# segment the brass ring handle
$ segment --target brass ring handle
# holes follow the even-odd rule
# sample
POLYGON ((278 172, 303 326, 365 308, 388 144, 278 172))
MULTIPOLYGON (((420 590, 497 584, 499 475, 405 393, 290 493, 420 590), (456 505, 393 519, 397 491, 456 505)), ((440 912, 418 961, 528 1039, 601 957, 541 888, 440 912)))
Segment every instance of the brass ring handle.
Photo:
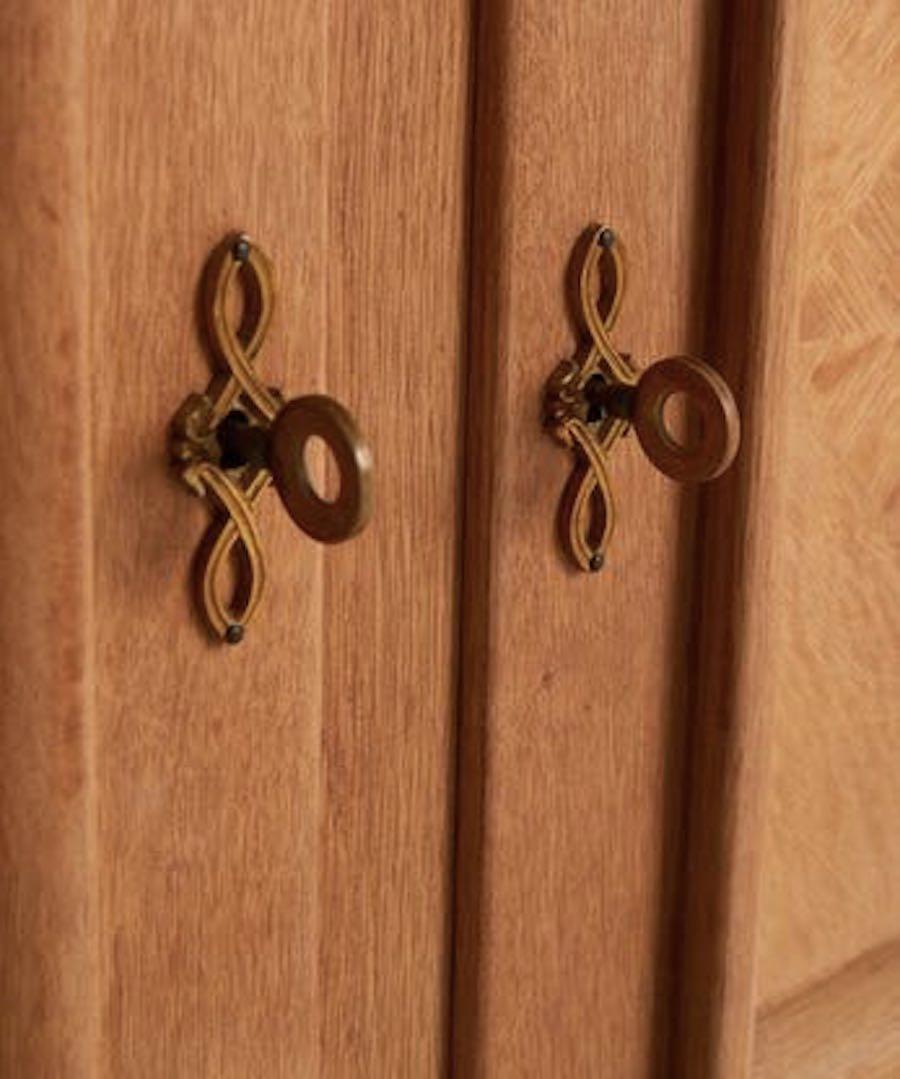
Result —
POLYGON ((660 360, 643 372, 636 386, 631 420, 643 450, 654 465, 670 478, 683 482, 703 482, 719 476, 734 460, 740 442, 740 418, 730 387, 716 371, 700 360, 679 356, 660 360), (680 393, 688 398, 698 420, 698 430, 687 444, 673 438, 666 427, 664 411, 667 400, 680 393))
POLYGON ((272 480, 294 523, 313 538, 332 544, 348 539, 364 528, 372 512, 372 454, 349 411, 328 396, 310 395, 285 403, 281 393, 260 382, 253 365, 270 325, 274 303, 274 272, 269 258, 245 234, 228 237, 212 253, 205 272, 204 304, 207 330, 216 370, 205 394, 190 394, 173 419, 170 447, 175 464, 191 490, 207 500, 214 514, 196 560, 196 592, 202 617, 215 637, 232 644, 240 642, 261 598, 266 575, 265 559, 255 513, 259 497, 272 480), (340 471, 341 491, 333 503, 319 497, 308 475, 303 452, 308 439, 319 435, 332 452, 340 471), (222 581, 233 554, 238 554, 239 580, 231 598, 222 597, 222 581), (229 292, 239 285, 245 294, 240 326, 229 322, 229 292))
POLYGON ((290 401, 277 415, 271 431, 268 460, 277 491, 288 513, 302 530, 320 542, 335 543, 351 538, 364 528, 370 517, 372 505, 372 455, 352 416, 342 405, 327 396, 309 395, 290 401), (307 470, 304 451, 309 439, 317 436, 324 441, 336 462, 340 478, 339 492, 333 503, 318 496, 307 470))
POLYGON ((611 331, 624 294, 624 251, 611 227, 601 225, 587 232, 576 249, 579 309, 575 312, 587 338, 574 357, 559 364, 546 385, 544 423, 551 433, 574 453, 575 464, 560 503, 560 533, 566 551, 579 569, 595 572, 602 568, 616 518, 606 464, 613 447, 633 428, 648 459, 666 475, 684 483, 714 479, 733 463, 740 441, 740 418, 732 393, 721 375, 703 361, 680 355, 660 360, 641 372, 612 344, 611 331), (697 429, 685 444, 673 437, 666 426, 665 405, 673 395, 685 395, 696 413, 697 429))

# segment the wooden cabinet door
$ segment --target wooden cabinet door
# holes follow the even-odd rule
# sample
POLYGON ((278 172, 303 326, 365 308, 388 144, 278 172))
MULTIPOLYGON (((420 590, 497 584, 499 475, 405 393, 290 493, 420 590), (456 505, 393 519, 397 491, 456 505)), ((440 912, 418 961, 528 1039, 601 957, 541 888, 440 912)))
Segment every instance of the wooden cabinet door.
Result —
POLYGON ((615 338, 639 362, 673 353, 704 354, 709 303, 718 18, 709 4, 523 2, 483 5, 478 36, 473 190, 472 295, 458 852, 454 1060, 458 1076, 644 1076, 661 1063, 672 998, 658 975, 673 963, 672 899, 679 863, 693 550, 693 497, 650 469, 632 438, 616 451, 611 478, 619 504, 619 526, 603 572, 596 576, 571 570, 556 542, 557 505, 571 466, 569 455, 539 429, 544 385, 557 364, 581 345, 567 305, 566 272, 574 242, 597 219, 611 225, 628 251, 627 284, 615 338))
POLYGON ((482 10, 478 41, 460 798, 458 832, 454 1057, 458 1075, 763 1077, 895 1075, 898 1069, 897 703, 900 638, 896 536, 897 19, 891 4, 590 4, 523 0, 482 10), (743 444, 734 470, 701 492, 679 490, 654 473, 634 442, 614 452, 611 481, 619 505, 618 532, 600 575, 571 571, 555 548, 555 509, 568 460, 535 430, 546 374, 580 342, 567 316, 564 269, 574 236, 596 218, 613 225, 628 248, 627 290, 614 336, 640 363, 669 352, 696 352, 724 371, 742 408, 743 444), (766 802, 766 743, 775 748, 771 798, 766 802))
POLYGON ((268 2, 138 4, 103 0, 3 3, 0 17, 3 253, 3 415, 0 670, 0 1074, 11 1077, 436 1076, 445 1061, 449 954, 452 752, 459 476, 458 440, 469 35, 467 4, 268 2), (192 612, 189 565, 208 518, 178 483, 166 461, 166 427, 182 399, 209 381, 208 355, 194 316, 199 277, 209 250, 231 229, 247 229, 274 259, 278 280, 276 315, 257 363, 265 379, 290 395, 324 391, 347 404, 375 451, 377 514, 357 541, 327 550, 297 532, 272 494, 260 510, 270 575, 263 607, 238 649, 211 642, 192 612))

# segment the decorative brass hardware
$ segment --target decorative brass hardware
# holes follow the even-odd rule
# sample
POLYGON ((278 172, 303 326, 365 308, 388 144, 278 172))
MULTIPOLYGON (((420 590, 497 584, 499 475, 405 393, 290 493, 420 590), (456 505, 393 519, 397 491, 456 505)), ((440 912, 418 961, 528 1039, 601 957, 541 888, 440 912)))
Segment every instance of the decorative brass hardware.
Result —
POLYGON ((272 481, 287 510, 298 527, 322 542, 336 543, 354 536, 367 524, 372 509, 372 456, 351 415, 337 402, 326 396, 312 395, 285 402, 279 391, 262 385, 252 366, 268 331, 274 304, 273 265, 262 250, 242 234, 226 238, 212 253, 206 267, 203 306, 216 371, 205 393, 189 395, 176 414, 171 426, 170 451, 181 477, 193 493, 208 499, 214 516, 198 551, 196 567, 197 601, 205 622, 216 637, 232 644, 240 643, 261 599, 266 577, 265 560, 255 510, 261 494, 272 481), (303 453, 308 439, 319 436, 330 449, 340 472, 340 492, 333 503, 319 497, 309 477, 303 453), (233 554, 237 554, 238 578, 234 595, 226 602, 220 591, 223 570, 233 554), (243 288, 244 310, 239 327, 228 321, 228 297, 236 284, 243 288))
POLYGON ((575 454, 575 465, 560 502, 560 530, 563 544, 580 570, 595 572, 602 568, 614 525, 614 506, 605 460, 618 440, 633 427, 644 451, 654 465, 671 478, 684 482, 706 481, 722 473, 732 463, 740 442, 740 419, 731 391, 719 374, 703 362, 684 356, 668 357, 639 372, 627 355, 618 353, 610 338, 624 292, 624 258, 620 243, 608 225, 595 229, 582 255, 578 274, 580 313, 589 343, 573 357, 560 363, 546 385, 544 422, 552 434, 575 454), (668 431, 663 413, 667 400, 674 395, 686 395, 700 416, 693 440, 681 445, 668 431), (600 291, 594 292, 599 275, 600 291))

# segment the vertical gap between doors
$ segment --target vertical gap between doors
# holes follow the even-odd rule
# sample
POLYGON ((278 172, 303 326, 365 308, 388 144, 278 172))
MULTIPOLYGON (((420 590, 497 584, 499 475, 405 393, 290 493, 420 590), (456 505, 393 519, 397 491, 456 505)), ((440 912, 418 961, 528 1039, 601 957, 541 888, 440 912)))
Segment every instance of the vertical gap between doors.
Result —
MULTIPOLYGON (((690 783, 691 718, 694 706, 695 635, 699 614, 699 584, 702 572, 696 553, 699 530, 700 496, 695 487, 686 485, 680 488, 675 578, 672 582, 673 604, 667 651, 668 658, 670 711, 665 750, 661 862, 655 954, 656 985, 650 1032, 651 1041, 650 1068, 655 1079, 669 1079, 682 943, 682 898, 690 783)), ((716 178, 721 175, 722 135, 727 114, 723 65, 725 24, 728 20, 716 0, 705 5, 699 64, 695 76, 698 82, 699 135, 696 141, 693 186, 691 266, 688 295, 688 351, 715 364, 721 359, 711 350, 708 329, 715 298, 716 235, 721 215, 721 190, 716 178)))
POLYGON ((446 1074, 471 1077, 477 1073, 479 928, 483 886, 483 796, 485 785, 484 721, 488 671, 486 662, 490 608, 493 429, 490 419, 496 394, 496 351, 497 330, 495 285, 497 267, 490 262, 499 253, 499 208, 502 186, 503 110, 498 106, 506 68, 504 34, 495 32, 507 21, 508 0, 469 0, 468 100, 462 305, 463 344, 461 360, 458 560, 456 599, 456 700, 455 745, 451 747, 450 822, 447 1038, 445 1054, 446 1074))
POLYGON ((770 440, 759 415, 764 383, 775 401, 780 356, 768 353, 776 341, 768 299, 788 290, 789 274, 777 250, 787 234, 784 220, 774 223, 773 196, 790 201, 790 194, 773 191, 790 155, 779 127, 787 51, 783 0, 722 5, 713 159, 714 195, 711 209, 710 268, 704 349, 722 368, 742 411, 743 441, 737 469, 699 496, 693 559, 690 631, 687 641, 683 795, 679 824, 681 839, 674 898, 669 1020, 664 1056, 658 1059, 660 1075, 702 1079, 744 1074, 752 1046, 755 904, 760 842, 756 832, 764 759, 764 723, 746 696, 764 669, 752 637, 765 610, 765 526, 760 520, 762 484, 761 464, 770 440))

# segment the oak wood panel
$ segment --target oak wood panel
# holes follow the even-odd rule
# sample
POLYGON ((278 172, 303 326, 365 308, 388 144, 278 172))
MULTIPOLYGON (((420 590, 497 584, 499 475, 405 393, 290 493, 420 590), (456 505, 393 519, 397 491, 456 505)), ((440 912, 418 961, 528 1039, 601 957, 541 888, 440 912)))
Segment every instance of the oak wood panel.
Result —
POLYGON ((777 477, 783 465, 782 436, 788 419, 783 409, 785 372, 794 361, 788 345, 796 316, 795 249, 799 199, 799 158, 794 111, 801 92, 805 5, 763 2, 731 4, 724 25, 715 206, 715 283, 709 309, 707 349, 720 359, 742 409, 741 465, 701 494, 693 648, 686 850, 681 879, 682 922, 678 970, 678 1008, 673 1040, 673 1075, 732 1079, 749 1074, 755 1003, 755 950, 766 762, 766 724, 773 694, 771 612, 777 571, 773 564, 773 531, 777 526, 777 477))
POLYGON ((464 0, 425 5, 412 0, 330 4, 328 97, 329 105, 328 269, 326 387, 355 405, 374 444, 376 501, 368 542, 330 550, 324 568, 322 919, 321 968, 323 1074, 331 1076, 433 1076, 446 1074, 448 1040, 452 852, 462 471, 461 435, 464 359, 471 4, 464 0))
POLYGON ((786 417, 786 441, 777 477, 782 510, 775 535, 779 573, 771 614, 774 649, 773 773, 766 829, 767 850, 762 891, 759 998, 764 1007, 900 936, 900 863, 897 840, 900 819, 900 471, 897 283, 900 270, 900 33, 895 5, 886 0, 856 7, 828 0, 819 4, 804 40, 805 89, 794 120, 802 141, 802 209, 796 254, 799 270, 798 322, 791 340, 791 359, 780 407, 786 417))
POLYGON ((555 512, 571 460, 539 427, 543 384, 559 359, 577 347, 566 306, 565 269, 575 240, 591 221, 611 223, 627 245, 630 273, 616 340, 640 362, 669 353, 699 350, 705 283, 705 207, 709 195, 715 28, 705 4, 523 2, 482 4, 477 61, 467 505, 454 1014, 454 1072, 460 1076, 566 1075, 643 1076, 664 1060, 672 902, 668 885, 677 850, 685 659, 683 595, 691 526, 679 490, 653 471, 632 438, 616 450, 611 476, 621 515, 606 568, 599 577, 573 572, 557 545, 555 512))
POLYGON ((3 916, 5 1021, 13 1074, 184 1076, 439 1074, 446 1052, 450 796, 459 472, 458 441, 468 47, 468 10, 459 2, 426 14, 412 2, 147 5, 96 0, 62 12, 34 2, 3 44, 17 93, 3 119, 11 148, 2 173, 16 196, 3 265, 21 288, 9 303, 12 393, 4 399, 18 447, 3 464, 18 501, 17 534, 4 532, 4 572, 21 583, 20 600, 3 602, 0 633, 18 669, 4 687, 3 860, 15 866, 3 916), (274 258, 279 282, 276 316, 258 362, 265 377, 290 393, 327 391, 351 406, 374 445, 378 505, 372 527, 348 548, 324 550, 298 534, 272 497, 261 510, 271 583, 259 617, 237 650, 213 645, 191 614, 188 561, 205 525, 205 512, 167 474, 165 427, 184 395, 209 377, 192 307, 209 247, 235 226, 248 229, 274 258))
POLYGON ((900 945, 894 941, 862 954, 821 981, 801 988, 787 998, 762 1008, 758 1017, 753 1072, 755 1079, 884 1079, 894 1079, 900 1072, 900 945))
POLYGON ((212 644, 192 612, 188 565, 208 517, 204 505, 187 498, 165 467, 165 426, 187 391, 205 387, 209 366, 192 305, 207 252, 229 229, 246 228, 275 260, 278 291, 274 321, 256 364, 265 379, 295 393, 323 380, 324 284, 315 266, 325 246, 325 75, 322 13, 312 0, 295 5, 228 4, 140 8, 127 2, 90 4, 91 349, 93 384, 101 938, 104 1068, 107 1075, 233 1076, 320 1070, 319 966, 322 673, 322 553, 295 533, 273 498, 266 499, 260 515, 271 573, 262 611, 238 649, 212 644))
POLYGON ((90 439, 88 380, 88 284, 85 175, 83 24, 78 4, 47 1, 0 8, 0 50, 5 82, 0 105, 0 221, 5 240, 0 251, 3 391, 0 406, 5 442, 0 459, 0 579, 0 975, 0 1074, 11 1076, 95 1074, 98 1024, 96 982, 96 794, 93 761, 90 439))

